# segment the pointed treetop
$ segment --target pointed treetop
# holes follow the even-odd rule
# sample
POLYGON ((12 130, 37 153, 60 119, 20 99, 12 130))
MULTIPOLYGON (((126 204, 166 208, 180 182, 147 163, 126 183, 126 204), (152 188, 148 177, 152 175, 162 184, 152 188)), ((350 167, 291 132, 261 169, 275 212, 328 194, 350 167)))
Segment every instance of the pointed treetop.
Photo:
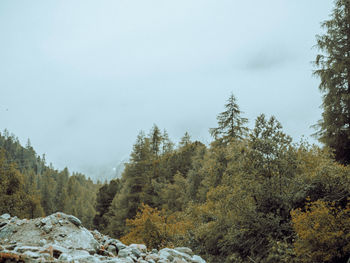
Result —
POLYGON ((186 146, 191 143, 191 138, 188 132, 186 131, 184 135, 181 139, 180 144, 179 142, 180 147, 185 146, 186 146))
POLYGON ((231 92, 231 94, 225 105, 225 111, 220 113, 217 117, 218 123, 218 128, 211 128, 209 131, 212 136, 216 139, 221 139, 226 142, 235 139, 241 139, 247 134, 248 128, 244 125, 249 121, 245 118, 241 117, 242 112, 240 110, 235 97, 231 92))

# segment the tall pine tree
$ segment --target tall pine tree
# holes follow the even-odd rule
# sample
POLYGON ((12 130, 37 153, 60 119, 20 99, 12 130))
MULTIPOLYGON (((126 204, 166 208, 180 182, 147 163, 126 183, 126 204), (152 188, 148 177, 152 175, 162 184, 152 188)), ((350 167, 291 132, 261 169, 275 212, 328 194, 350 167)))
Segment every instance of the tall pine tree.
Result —
POLYGON ((226 142, 230 141, 232 139, 242 139, 248 130, 244 125, 249 121, 245 118, 241 117, 242 112, 240 110, 235 97, 233 94, 231 94, 225 106, 226 110, 217 116, 218 124, 218 128, 212 128, 209 130, 211 135, 216 139, 221 139, 226 142))
POLYGON ((320 129, 315 135, 319 138, 319 141, 334 150, 336 160, 343 164, 350 164, 350 0, 336 0, 331 19, 323 22, 322 27, 327 30, 325 34, 317 37, 317 46, 322 53, 316 56, 315 64, 317 68, 313 73, 321 78, 321 82, 319 88, 323 95, 323 111, 322 118, 316 126, 320 129))

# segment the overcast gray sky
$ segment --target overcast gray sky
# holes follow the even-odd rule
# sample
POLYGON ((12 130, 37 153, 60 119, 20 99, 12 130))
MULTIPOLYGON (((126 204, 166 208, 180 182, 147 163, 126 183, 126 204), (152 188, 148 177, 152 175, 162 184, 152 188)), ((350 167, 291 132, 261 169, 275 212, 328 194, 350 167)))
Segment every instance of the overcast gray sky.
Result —
POLYGON ((309 127, 321 118, 321 96, 318 90, 319 80, 312 76, 312 66, 317 50, 311 48, 316 44, 315 35, 321 33, 320 22, 328 18, 334 1, 322 0, 239 0, 159 0, 31 1, 0 0, 0 130, 7 129, 18 137, 24 144, 29 137, 38 154, 46 154, 47 160, 60 169, 66 166, 72 171, 79 171, 92 175, 93 171, 102 167, 110 169, 128 156, 140 129, 148 132, 154 123, 162 129, 166 129, 175 143, 187 130, 193 138, 207 143, 211 140, 207 129, 216 126, 216 115, 224 110, 223 106, 232 91, 236 96, 240 107, 252 124, 258 114, 275 115, 285 129, 297 142, 303 134, 307 139, 314 131, 309 127))

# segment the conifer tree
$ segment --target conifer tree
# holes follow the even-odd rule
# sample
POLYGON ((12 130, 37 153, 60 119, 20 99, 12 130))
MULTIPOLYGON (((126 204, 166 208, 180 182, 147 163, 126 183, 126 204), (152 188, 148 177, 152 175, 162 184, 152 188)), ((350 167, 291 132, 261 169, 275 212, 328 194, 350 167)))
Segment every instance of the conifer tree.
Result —
POLYGON ((174 145, 169 138, 169 136, 166 130, 164 129, 162 136, 163 141, 162 144, 162 154, 168 153, 172 151, 174 146, 174 145))
POLYGON ((240 110, 235 97, 233 94, 231 94, 225 106, 226 110, 217 116, 218 124, 218 128, 211 128, 209 131, 212 136, 216 139, 221 139, 226 142, 232 139, 242 139, 247 132, 247 128, 244 125, 249 121, 245 118, 241 117, 242 112, 240 110))
POLYGON ((191 138, 188 132, 186 131, 183 137, 182 137, 180 142, 179 143, 180 147, 186 146, 190 144, 191 142, 191 138))
POLYGON ((58 176, 56 184, 55 195, 54 199, 57 211, 64 211, 66 207, 68 202, 67 189, 67 183, 69 179, 69 172, 67 168, 65 168, 62 172, 58 174, 58 176))
POLYGON ((157 157, 158 157, 160 150, 160 146, 163 139, 161 133, 161 132, 157 125, 154 124, 153 128, 151 129, 150 136, 150 141, 152 153, 157 157))
POLYGON ((54 194, 55 194, 54 189, 55 185, 55 181, 52 176, 52 172, 51 170, 47 170, 43 175, 41 178, 41 204, 45 212, 45 214, 50 214, 54 212, 55 211, 54 194))
POLYGON ((94 226, 99 230, 104 230, 107 226, 108 222, 107 221, 106 216, 109 211, 112 202, 114 197, 120 190, 122 185, 121 184, 121 180, 119 179, 114 179, 108 184, 104 184, 99 190, 97 194, 96 201, 96 214, 93 220, 94 226))
POLYGON ((320 129, 315 135, 320 139, 318 140, 334 150, 336 160, 344 164, 350 164, 350 0, 336 0, 331 19, 323 22, 322 26, 326 31, 326 34, 317 36, 317 46, 322 53, 316 56, 315 64, 317 68, 313 73, 320 78, 321 82, 319 88, 323 95, 323 102, 322 106, 324 110, 321 119, 316 126, 320 129))
POLYGON ((123 185, 120 191, 120 193, 115 195, 112 202, 108 213, 109 223, 106 231, 111 235, 116 236, 120 236, 125 229, 125 219, 134 217, 136 215, 138 207, 146 198, 144 189, 149 180, 147 172, 149 171, 152 166, 150 165, 152 158, 152 149, 150 139, 141 131, 138 136, 136 142, 133 147, 133 151, 131 154, 130 163, 126 164, 122 177, 122 181, 123 185))

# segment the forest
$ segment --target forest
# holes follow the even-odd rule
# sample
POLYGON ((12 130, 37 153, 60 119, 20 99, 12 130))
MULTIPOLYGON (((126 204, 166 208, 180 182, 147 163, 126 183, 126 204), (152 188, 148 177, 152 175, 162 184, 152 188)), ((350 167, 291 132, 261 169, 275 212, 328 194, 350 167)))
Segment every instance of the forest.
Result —
POLYGON ((217 115, 217 127, 208 129, 213 139, 209 145, 196 141, 186 132, 178 143, 174 143, 166 131, 154 124, 148 133, 141 131, 137 137, 121 177, 107 182, 95 182, 79 173, 71 174, 67 168, 61 171, 46 163, 45 156, 39 156, 29 142, 23 147, 16 137, 6 130, 0 133, 0 214, 6 213, 23 218, 36 218, 59 211, 79 217, 87 228, 98 230, 127 244, 142 243, 153 249, 183 246, 190 247, 209 262, 265 263, 286 262, 330 262, 347 262, 350 257, 350 57, 350 0, 337 0, 329 20, 322 23, 325 33, 317 37, 317 46, 320 52, 314 62, 315 68, 314 73, 320 80, 319 88, 323 98, 323 111, 321 120, 314 126, 319 145, 311 144, 306 141, 294 142, 290 136, 284 132, 281 124, 274 116, 258 115, 250 128, 234 94, 229 96, 222 112, 217 115))

